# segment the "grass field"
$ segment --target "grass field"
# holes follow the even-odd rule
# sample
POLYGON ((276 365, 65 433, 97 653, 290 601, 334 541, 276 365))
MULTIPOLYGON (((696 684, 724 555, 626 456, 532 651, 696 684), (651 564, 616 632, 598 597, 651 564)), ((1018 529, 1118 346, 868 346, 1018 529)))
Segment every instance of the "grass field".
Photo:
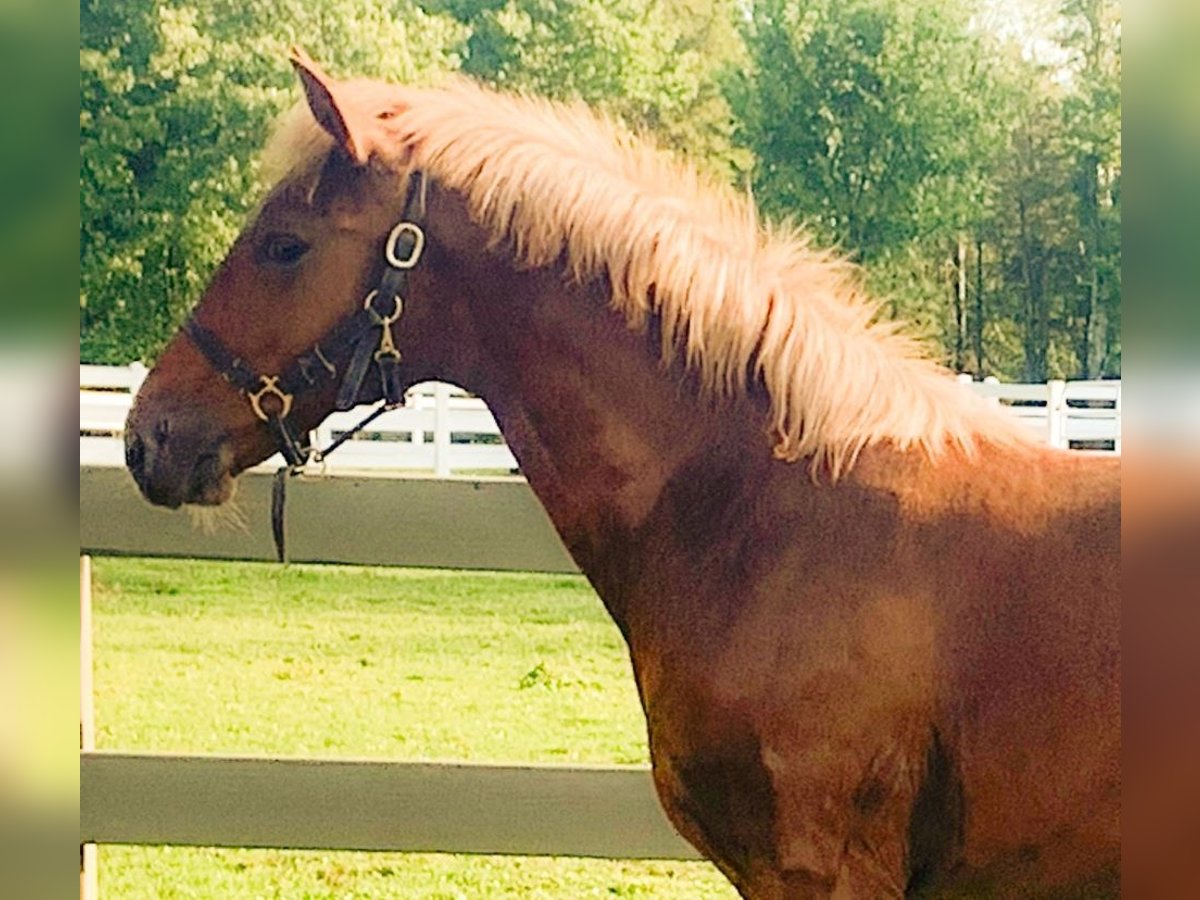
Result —
MULTIPOLYGON (((644 728, 624 645, 590 587, 580 577, 169 560, 96 559, 94 596, 97 745, 105 749, 520 762, 645 763, 644 728)), ((735 897, 732 890, 708 864, 441 855, 105 847, 101 849, 101 895, 122 898, 434 898, 735 897)))

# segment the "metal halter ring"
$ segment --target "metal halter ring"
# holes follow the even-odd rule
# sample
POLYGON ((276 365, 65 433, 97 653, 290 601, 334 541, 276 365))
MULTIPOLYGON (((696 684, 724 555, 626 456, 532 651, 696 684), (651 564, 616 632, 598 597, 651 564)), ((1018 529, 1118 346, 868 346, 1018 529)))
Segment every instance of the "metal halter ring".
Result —
POLYGON ((293 395, 284 392, 278 385, 278 376, 268 376, 262 375, 260 379, 263 386, 257 391, 247 395, 254 414, 262 421, 268 421, 270 417, 264 411, 262 407, 262 400, 264 396, 270 395, 278 398, 281 404, 280 419, 287 418, 293 405, 293 395))
POLYGON ((425 244, 425 236, 423 231, 417 224, 407 221, 401 221, 391 231, 385 245, 385 258, 392 267, 403 270, 414 268, 419 260, 425 244), (413 246, 409 252, 408 256, 402 259, 396 256, 396 246, 400 237, 406 234, 410 235, 413 240, 413 246))
POLYGON ((394 295, 394 307, 392 313, 387 316, 382 316, 374 308, 372 304, 378 295, 378 290, 373 289, 364 299, 363 308, 371 310, 375 315, 379 317, 380 324, 387 325, 393 323, 399 319, 403 310, 403 303, 402 299, 398 294, 394 295))

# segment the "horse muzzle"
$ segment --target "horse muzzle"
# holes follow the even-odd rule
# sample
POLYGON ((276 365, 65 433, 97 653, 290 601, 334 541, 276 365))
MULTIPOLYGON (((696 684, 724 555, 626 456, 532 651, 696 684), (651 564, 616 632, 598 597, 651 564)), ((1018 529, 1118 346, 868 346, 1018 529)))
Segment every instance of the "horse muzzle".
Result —
POLYGON ((125 428, 125 453, 127 467, 144 496, 153 504, 175 509, 183 504, 218 505, 230 498, 233 486, 232 468, 234 456, 230 440, 194 415, 182 412, 166 415, 147 406, 134 405, 125 428))

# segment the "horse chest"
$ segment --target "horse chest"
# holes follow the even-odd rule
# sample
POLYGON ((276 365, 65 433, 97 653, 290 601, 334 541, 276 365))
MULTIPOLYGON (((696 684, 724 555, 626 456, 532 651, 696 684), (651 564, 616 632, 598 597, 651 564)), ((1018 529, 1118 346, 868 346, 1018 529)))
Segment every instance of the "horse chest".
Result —
MULTIPOLYGON (((651 745, 655 783, 666 812, 679 831, 713 861, 736 884, 744 883, 747 873, 775 856, 776 798, 770 775, 763 762, 761 748, 753 732, 730 721, 720 722, 710 717, 706 734, 688 734, 677 728, 651 725, 651 745)), ((647 719, 652 722, 659 718, 649 706, 647 719)))
POLYGON ((762 884, 808 884, 832 892, 848 864, 847 846, 869 860, 862 868, 881 874, 865 896, 890 896, 905 872, 911 811, 925 777, 932 724, 927 691, 928 673, 913 664, 913 647, 879 639, 876 629, 861 630, 854 616, 829 630, 830 640, 806 641, 814 623, 802 615, 780 620, 770 603, 724 619, 722 629, 664 629, 633 627, 632 655, 647 719, 656 784, 665 809, 681 833, 709 855, 748 896, 775 896, 762 884))

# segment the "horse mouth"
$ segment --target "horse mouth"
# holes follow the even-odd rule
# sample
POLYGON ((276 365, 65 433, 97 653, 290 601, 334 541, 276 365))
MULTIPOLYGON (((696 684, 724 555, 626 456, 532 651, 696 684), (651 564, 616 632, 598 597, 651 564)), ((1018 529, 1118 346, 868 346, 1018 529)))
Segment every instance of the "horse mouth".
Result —
POLYGON ((217 451, 202 454, 197 460, 188 493, 183 502, 186 504, 204 506, 219 506, 230 500, 234 492, 235 480, 227 458, 228 454, 217 451))
POLYGON ((127 431, 125 454, 127 468, 144 497, 152 504, 172 509, 185 505, 218 506, 231 499, 234 489, 233 454, 228 441, 221 438, 197 454, 188 453, 184 447, 168 445, 165 441, 149 442, 135 431, 127 431))

